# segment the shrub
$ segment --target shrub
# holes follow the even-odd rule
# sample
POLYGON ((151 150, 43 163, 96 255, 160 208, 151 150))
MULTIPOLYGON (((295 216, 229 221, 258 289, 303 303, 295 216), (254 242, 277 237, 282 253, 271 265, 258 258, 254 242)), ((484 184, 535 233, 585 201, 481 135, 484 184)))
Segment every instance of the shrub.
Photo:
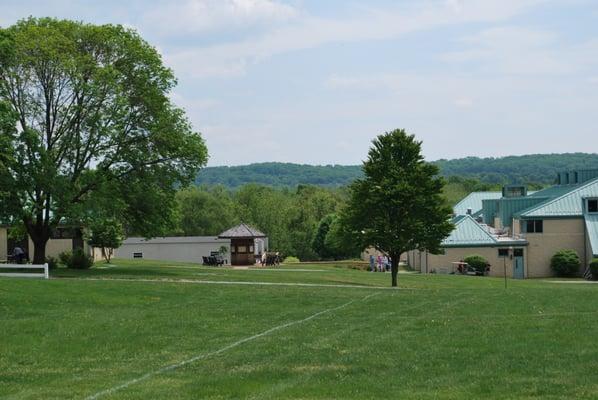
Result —
POLYGON ((45 261, 48 265, 48 268, 51 270, 55 270, 57 267, 58 269, 58 259, 54 257, 46 257, 45 261))
POLYGON ((598 280, 598 258, 596 258, 592 260, 589 267, 590 267, 590 270, 592 277, 593 280, 598 280))
POLYGON ((93 258, 85 253, 83 249, 78 248, 71 252, 62 252, 59 256, 61 263, 72 269, 89 269, 93 264, 93 258))
POLYGON ((283 263, 287 264, 288 263, 298 263, 300 262, 299 258, 291 256, 289 256, 284 259, 283 263))
POLYGON ((581 263, 580 259, 577 253, 573 250, 560 250, 552 257, 551 262, 551 268, 557 276, 571 276, 577 273, 579 270, 581 263))
POLYGON ((471 255, 466 257, 463 261, 476 270, 476 271, 484 273, 488 264, 488 262, 483 256, 479 255, 471 255))
POLYGON ((60 264, 67 266, 70 264, 72 256, 72 252, 70 251, 65 251, 61 253, 60 253, 58 257, 60 264))

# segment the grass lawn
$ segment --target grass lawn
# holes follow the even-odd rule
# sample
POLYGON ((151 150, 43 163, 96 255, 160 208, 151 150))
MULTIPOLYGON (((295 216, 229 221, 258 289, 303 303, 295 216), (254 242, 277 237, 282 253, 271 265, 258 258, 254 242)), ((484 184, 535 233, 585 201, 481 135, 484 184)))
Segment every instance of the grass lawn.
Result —
POLYGON ((500 278, 400 274, 400 290, 389 290, 390 274, 370 273, 327 264, 289 265, 277 270, 237 270, 176 263, 115 260, 114 265, 85 271, 57 270, 50 281, 0 278, 0 399, 293 399, 421 399, 524 398, 561 399, 598 398, 598 349, 594 335, 598 330, 598 285, 560 283, 545 281, 510 281, 506 291, 500 278))

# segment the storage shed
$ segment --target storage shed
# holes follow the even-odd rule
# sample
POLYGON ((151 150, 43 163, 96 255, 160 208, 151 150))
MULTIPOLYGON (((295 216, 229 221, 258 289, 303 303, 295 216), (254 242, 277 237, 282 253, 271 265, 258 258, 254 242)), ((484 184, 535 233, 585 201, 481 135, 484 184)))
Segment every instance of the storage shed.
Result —
MULTIPOLYGON (((231 263, 233 265, 251 265, 255 264, 256 245, 256 241, 260 241, 260 244, 267 243, 267 236, 260 231, 246 224, 241 224, 221 233, 218 237, 220 239, 230 239, 231 263)), ((267 245, 263 245, 264 249, 262 251, 266 250, 267 245)))

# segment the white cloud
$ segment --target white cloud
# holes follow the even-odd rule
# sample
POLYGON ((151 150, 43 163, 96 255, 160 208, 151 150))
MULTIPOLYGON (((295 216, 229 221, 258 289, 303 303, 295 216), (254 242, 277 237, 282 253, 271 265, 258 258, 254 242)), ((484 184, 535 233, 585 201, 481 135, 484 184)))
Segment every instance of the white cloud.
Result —
POLYGON ((264 34, 239 41, 183 50, 168 54, 167 59, 173 65, 177 72, 196 77, 225 76, 242 74, 247 66, 258 62, 262 59, 286 52, 312 48, 332 43, 344 43, 388 39, 407 33, 462 23, 475 22, 499 21, 512 16, 538 3, 540 0, 489 0, 482 2, 475 0, 462 0, 455 6, 454 2, 444 3, 420 3, 425 5, 414 8, 396 8, 385 10, 367 10, 355 17, 340 19, 333 19, 304 16, 284 26, 277 26, 264 34))
POLYGON ((470 108, 473 106, 474 102, 472 98, 466 97, 460 97, 456 99, 455 99, 454 103, 456 107, 461 108, 470 108))
POLYGON ((187 0, 182 4, 176 1, 152 8, 143 18, 146 25, 156 30, 158 34, 166 36, 208 32, 213 31, 229 31, 233 29, 244 28, 262 24, 278 23, 287 21, 298 15, 298 10, 290 5, 271 0, 187 0))
POLYGON ((484 73, 492 73, 535 76, 544 75, 558 75, 578 73, 595 67, 598 60, 597 52, 598 48, 598 41, 592 40, 579 44, 564 43, 560 37, 553 32, 509 26, 483 30, 476 35, 463 38, 461 42, 467 49, 446 54, 441 58, 446 61, 464 66, 471 70, 477 62, 480 71, 484 73))

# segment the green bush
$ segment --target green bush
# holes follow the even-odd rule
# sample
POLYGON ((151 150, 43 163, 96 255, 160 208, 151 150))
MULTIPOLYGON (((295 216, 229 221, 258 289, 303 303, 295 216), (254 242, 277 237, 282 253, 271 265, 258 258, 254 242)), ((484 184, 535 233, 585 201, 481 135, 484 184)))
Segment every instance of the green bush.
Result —
POLYGON ((58 257, 59 261, 59 263, 65 266, 67 266, 70 264, 72 256, 72 252, 70 251, 63 251, 65 252, 61 252, 58 257))
POLYGON ((579 271, 581 263, 580 259, 577 253, 573 250, 560 250, 552 257, 550 266, 557 276, 570 276, 575 275, 579 271))
POLYGON ((46 257, 46 258, 45 262, 48 264, 48 268, 51 270, 56 270, 54 269, 58 268, 58 259, 54 257, 46 257))
POLYGON ((291 256, 289 256, 284 259, 283 263, 287 264, 288 263, 298 263, 300 262, 299 258, 291 256))
POLYGON ((598 280, 598 258, 596 258, 592 260, 589 267, 590 267, 590 270, 592 277, 593 280, 598 280))
POLYGON ((471 255, 466 257, 462 260, 477 271, 482 273, 485 272, 488 262, 483 256, 479 255, 471 255))
POLYGON ((60 262, 68 268, 75 269, 89 269, 93 264, 93 258, 85 253, 83 249, 78 248, 71 252, 69 251, 61 253, 59 256, 60 262))

